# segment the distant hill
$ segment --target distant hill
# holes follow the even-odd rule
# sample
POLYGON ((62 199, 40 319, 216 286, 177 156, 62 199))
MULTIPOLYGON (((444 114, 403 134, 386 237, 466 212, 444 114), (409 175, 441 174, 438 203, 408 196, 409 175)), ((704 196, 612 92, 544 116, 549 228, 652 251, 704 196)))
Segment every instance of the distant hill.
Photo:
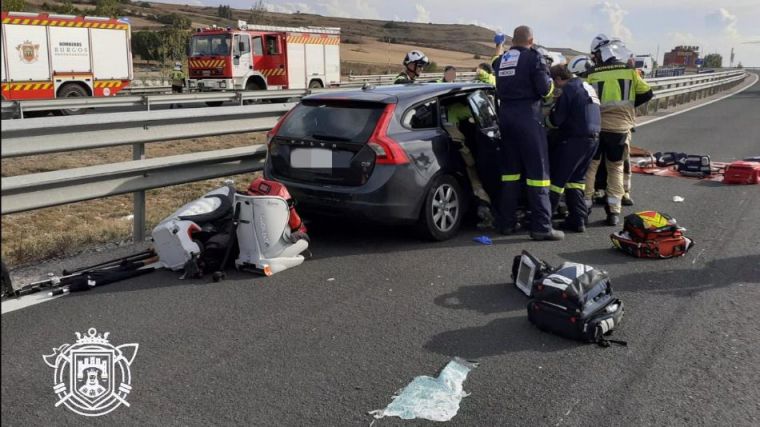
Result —
MULTIPOLYGON (((217 17, 217 7, 203 7, 138 1, 122 2, 120 6, 122 15, 130 18, 133 31, 160 29, 163 25, 160 21, 161 15, 176 14, 189 18, 194 28, 216 25, 224 27, 235 26, 237 20, 244 20, 251 24, 285 26, 313 26, 340 27, 342 43, 341 52, 343 74, 360 74, 394 72, 399 70, 401 60, 405 52, 414 48, 422 49, 438 66, 453 65, 467 69, 476 67, 478 63, 488 60, 493 53, 493 31, 476 25, 417 23, 332 17, 300 13, 288 14, 267 12, 263 10, 249 10, 231 9, 231 19, 217 17)), ((53 0, 27 0, 28 10, 53 12, 64 3, 53 0)), ((93 4, 80 0, 75 0, 73 6, 86 13, 92 13, 93 4)), ((549 48, 571 57, 582 53, 566 48, 549 48)))

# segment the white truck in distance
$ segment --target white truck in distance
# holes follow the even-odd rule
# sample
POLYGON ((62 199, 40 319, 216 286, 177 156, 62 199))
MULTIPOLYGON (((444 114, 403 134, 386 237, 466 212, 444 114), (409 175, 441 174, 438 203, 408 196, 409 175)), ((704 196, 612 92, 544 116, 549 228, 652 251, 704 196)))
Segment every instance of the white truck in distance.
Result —
POLYGON ((643 77, 652 77, 654 74, 654 58, 650 55, 637 55, 635 58, 635 68, 642 71, 643 77))

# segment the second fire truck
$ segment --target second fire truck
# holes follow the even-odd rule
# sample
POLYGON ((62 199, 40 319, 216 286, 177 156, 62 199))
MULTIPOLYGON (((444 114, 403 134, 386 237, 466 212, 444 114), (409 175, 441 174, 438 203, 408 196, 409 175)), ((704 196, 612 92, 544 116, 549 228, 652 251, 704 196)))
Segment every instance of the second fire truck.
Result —
POLYGON ((305 28, 265 26, 251 26, 240 20, 237 29, 210 28, 197 30, 191 38, 188 61, 189 76, 188 83, 189 90, 210 91, 241 90, 265 90, 319 88, 340 85, 340 28, 311 27, 305 28))

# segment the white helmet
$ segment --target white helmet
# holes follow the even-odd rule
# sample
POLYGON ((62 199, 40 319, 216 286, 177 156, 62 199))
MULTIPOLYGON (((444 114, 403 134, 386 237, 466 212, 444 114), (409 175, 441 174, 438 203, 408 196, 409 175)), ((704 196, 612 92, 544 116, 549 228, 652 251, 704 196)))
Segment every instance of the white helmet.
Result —
POLYGON ((594 54, 595 53, 603 46, 609 43, 610 39, 604 34, 599 33, 592 41, 590 47, 590 53, 594 54))
POLYGON ((578 56, 573 59, 568 65, 568 69, 571 73, 582 76, 586 73, 593 67, 593 63, 591 59, 587 56, 578 56))
POLYGON ((610 39, 600 33, 592 42, 592 54, 599 54, 602 62, 606 62, 612 59, 623 62, 626 62, 632 56, 632 52, 627 48, 622 40, 616 38, 610 39))
POLYGON ((403 61, 403 65, 407 65, 411 63, 415 63, 419 65, 425 66, 429 64, 430 62, 426 55, 422 52, 418 50, 412 50, 406 54, 403 61))

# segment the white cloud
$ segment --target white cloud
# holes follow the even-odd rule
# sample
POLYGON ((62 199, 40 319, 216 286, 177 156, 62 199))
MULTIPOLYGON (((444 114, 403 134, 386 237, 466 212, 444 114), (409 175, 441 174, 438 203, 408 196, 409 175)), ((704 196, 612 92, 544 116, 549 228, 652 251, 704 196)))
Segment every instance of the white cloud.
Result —
POLYGON ((740 37, 737 27, 737 16, 731 13, 726 8, 719 8, 719 9, 708 14, 705 18, 705 22, 708 29, 713 30, 719 30, 732 39, 739 39, 740 37))
POLYGON ((309 4, 302 2, 285 2, 276 4, 266 3, 265 5, 266 9, 271 12, 286 13, 293 13, 297 12, 304 13, 314 13, 314 11, 309 4))
POLYGON ((425 9, 424 5, 418 3, 418 4, 415 5, 417 15, 416 16, 416 22, 421 23, 426 23, 431 22, 430 17, 430 12, 425 9))
POLYGON ((326 1, 319 1, 315 4, 318 13, 322 13, 328 16, 352 18, 381 19, 380 13, 374 7, 370 5, 371 1, 367 0, 355 0, 351 1, 347 0, 340 1, 336 0, 330 0, 326 1))
POLYGON ((671 32, 666 34, 669 41, 675 45, 700 45, 700 38, 689 32, 684 33, 680 32, 671 32))
POLYGON ((624 23, 624 18, 628 13, 628 11, 624 9, 617 3, 606 2, 598 3, 595 6, 597 13, 601 13, 606 19, 610 32, 609 36, 620 38, 627 42, 633 39, 633 35, 631 31, 624 23))

